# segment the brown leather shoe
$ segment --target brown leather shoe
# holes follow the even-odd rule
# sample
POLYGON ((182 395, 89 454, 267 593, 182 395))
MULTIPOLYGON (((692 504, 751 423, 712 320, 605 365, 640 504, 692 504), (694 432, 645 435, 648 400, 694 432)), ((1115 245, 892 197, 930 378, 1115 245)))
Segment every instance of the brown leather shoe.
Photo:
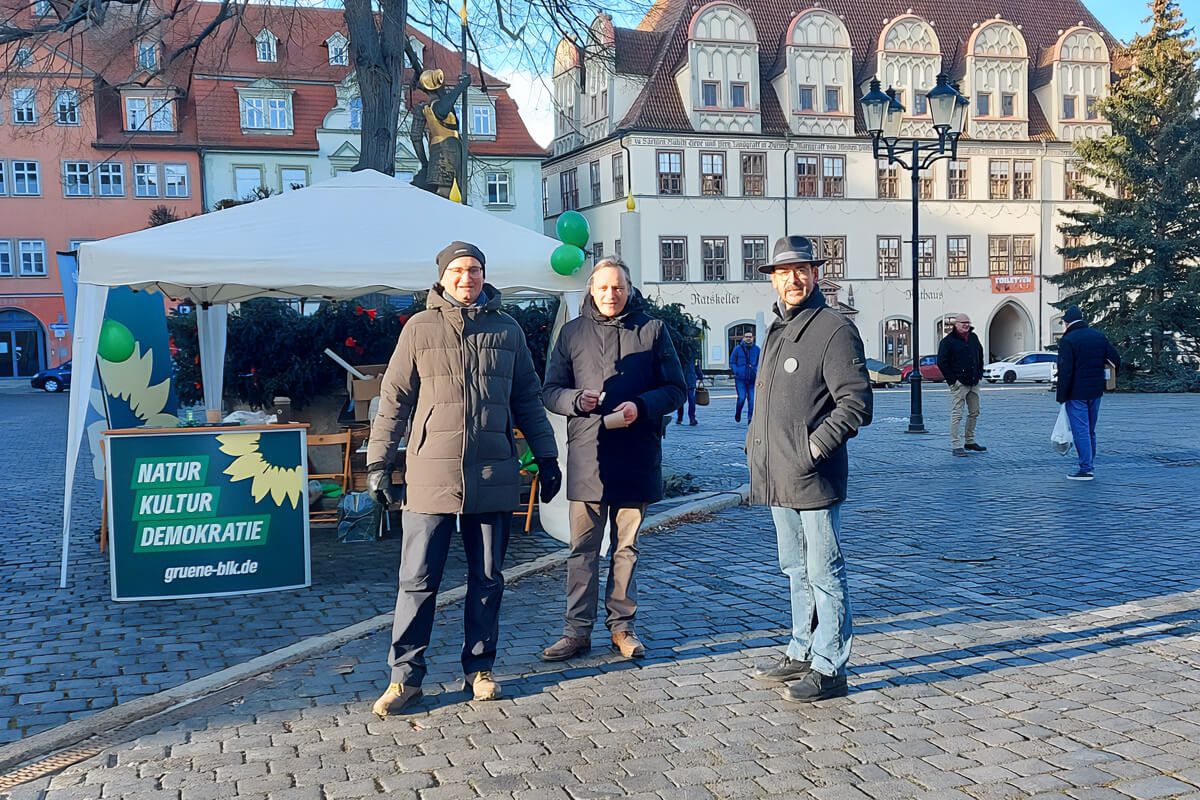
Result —
POLYGON ((405 686, 398 683, 391 683, 383 695, 376 700, 372 709, 373 713, 382 718, 400 712, 405 706, 422 696, 422 691, 420 687, 405 686))
POLYGON ((472 691, 474 701, 489 701, 498 699, 501 695, 501 686, 494 678, 490 671, 481 671, 468 675, 464 678, 463 691, 472 691))
POLYGON ((620 652, 623 657, 628 658, 640 658, 644 656, 645 652, 644 646, 633 631, 626 630, 614 633, 612 637, 612 644, 614 649, 620 652))
POLYGON ((542 651, 541 656, 542 661, 553 662, 567 660, 576 656, 587 653, 590 649, 590 642, 589 638, 564 636, 556 642, 542 651))

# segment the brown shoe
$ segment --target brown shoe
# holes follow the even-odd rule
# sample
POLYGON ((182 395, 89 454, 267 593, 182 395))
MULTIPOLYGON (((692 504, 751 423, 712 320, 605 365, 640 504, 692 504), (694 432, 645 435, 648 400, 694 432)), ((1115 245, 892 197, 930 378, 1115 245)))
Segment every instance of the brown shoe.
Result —
POLYGON ((465 676, 463 684, 463 691, 471 691, 475 701, 489 701, 498 699, 501 695, 501 686, 494 678, 490 671, 481 671, 465 676))
POLYGON ((628 658, 640 658, 644 656, 645 652, 644 646, 633 631, 626 630, 614 633, 612 637, 612 645, 614 649, 620 652, 623 657, 628 658))
POLYGON ((552 662, 567 660, 576 656, 587 653, 590 649, 590 639, 581 637, 564 636, 552 645, 544 649, 540 656, 543 661, 552 662))
POLYGON ((376 700, 372 709, 373 713, 382 718, 399 712, 411 702, 421 697, 422 691, 420 687, 405 686, 398 683, 391 683, 383 695, 376 700))

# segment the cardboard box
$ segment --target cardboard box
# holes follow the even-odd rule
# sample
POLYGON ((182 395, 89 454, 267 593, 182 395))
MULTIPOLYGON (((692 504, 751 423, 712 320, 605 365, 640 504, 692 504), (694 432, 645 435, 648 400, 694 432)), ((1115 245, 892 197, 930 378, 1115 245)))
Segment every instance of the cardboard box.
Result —
POLYGON ((1110 361, 1106 361, 1104 371, 1106 384, 1104 389, 1107 391, 1114 391, 1117 387, 1117 371, 1115 365, 1110 361))
POLYGON ((347 372, 347 388, 350 396, 354 401, 354 413, 356 421, 367 421, 369 417, 369 411, 370 401, 379 395, 381 390, 382 376, 386 370, 387 364, 372 364, 370 365, 354 365, 358 371, 370 377, 366 380, 359 379, 347 372))

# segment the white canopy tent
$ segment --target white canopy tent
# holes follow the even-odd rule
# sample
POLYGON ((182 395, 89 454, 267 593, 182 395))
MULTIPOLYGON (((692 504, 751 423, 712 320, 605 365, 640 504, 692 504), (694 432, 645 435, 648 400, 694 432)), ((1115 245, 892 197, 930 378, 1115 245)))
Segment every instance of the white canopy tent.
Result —
MULTIPOLYGON (((377 172, 361 170, 307 188, 168 225, 80 245, 77 305, 74 318, 73 384, 79 388, 70 395, 60 585, 66 586, 73 484, 90 394, 80 388, 91 386, 108 288, 118 286, 161 291, 171 298, 191 298, 196 304, 206 408, 220 409, 228 304, 263 296, 341 299, 376 292, 409 292, 427 290, 436 280, 435 254, 451 241, 461 239, 475 243, 487 255, 487 281, 503 291, 526 290, 562 296, 559 321, 576 314, 587 275, 559 276, 550 267, 550 254, 560 242, 476 209, 457 204, 377 172)), ((561 497, 543 511, 544 527, 559 539, 566 535, 566 503, 561 497)), ((565 425, 552 415, 561 449, 565 443, 565 425)))

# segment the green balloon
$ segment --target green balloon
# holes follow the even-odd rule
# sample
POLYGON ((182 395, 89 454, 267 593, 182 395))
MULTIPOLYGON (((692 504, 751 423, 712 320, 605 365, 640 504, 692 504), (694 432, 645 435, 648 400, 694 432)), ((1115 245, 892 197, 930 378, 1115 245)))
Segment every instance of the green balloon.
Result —
POLYGON ((556 273, 565 276, 571 275, 581 267, 586 257, 584 252, 580 247, 570 244, 562 244, 554 250, 551 256, 551 266, 556 273))
POLYGON ((98 341, 97 352, 100 357, 110 362, 118 363, 125 361, 133 355, 135 348, 135 339, 129 328, 119 322, 107 318, 103 323, 98 341))
POLYGON ((565 243, 582 249, 587 246, 590 236, 590 228, 587 220, 579 211, 569 210, 561 214, 556 225, 556 231, 559 239, 565 243))

